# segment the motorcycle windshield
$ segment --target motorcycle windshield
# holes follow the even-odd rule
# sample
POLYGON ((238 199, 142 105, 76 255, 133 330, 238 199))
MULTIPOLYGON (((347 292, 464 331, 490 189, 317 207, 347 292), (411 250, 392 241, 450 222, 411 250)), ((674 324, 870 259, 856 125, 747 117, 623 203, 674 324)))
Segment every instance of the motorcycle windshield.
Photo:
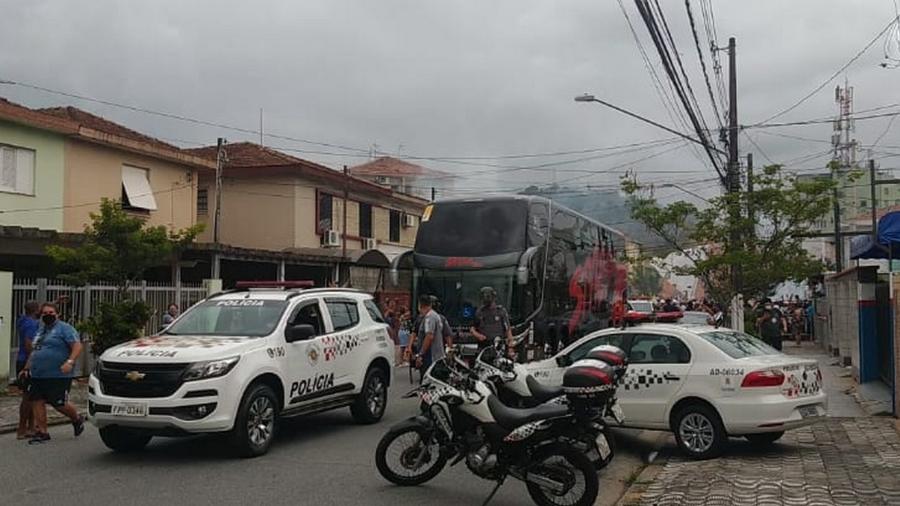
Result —
POLYGON ((493 287, 497 293, 497 303, 505 307, 512 322, 517 321, 518 311, 513 301, 516 287, 515 278, 515 266, 473 271, 431 270, 423 270, 418 281, 418 293, 436 296, 442 305, 438 311, 446 317, 452 326, 466 328, 472 325, 476 310, 481 304, 480 297, 480 288, 487 286, 493 287))

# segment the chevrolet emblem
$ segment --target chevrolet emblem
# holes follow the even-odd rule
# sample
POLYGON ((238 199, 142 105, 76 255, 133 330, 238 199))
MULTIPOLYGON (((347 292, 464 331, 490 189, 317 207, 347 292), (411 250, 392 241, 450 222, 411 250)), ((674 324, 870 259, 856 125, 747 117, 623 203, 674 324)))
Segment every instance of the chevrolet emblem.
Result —
POLYGON ((130 371, 125 374, 125 378, 129 380, 134 382, 142 380, 146 375, 145 373, 142 373, 138 371, 130 371))

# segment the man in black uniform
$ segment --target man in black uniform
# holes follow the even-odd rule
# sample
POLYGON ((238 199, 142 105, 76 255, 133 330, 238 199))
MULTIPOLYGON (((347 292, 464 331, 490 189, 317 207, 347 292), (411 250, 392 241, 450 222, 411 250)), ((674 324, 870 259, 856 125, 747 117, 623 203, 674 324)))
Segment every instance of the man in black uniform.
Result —
POLYGON ((481 287, 480 294, 482 305, 476 312, 474 323, 469 332, 477 339, 479 350, 493 344, 493 338, 502 337, 506 339, 509 354, 514 354, 514 345, 508 313, 503 307, 496 304, 496 291, 491 287, 481 287))

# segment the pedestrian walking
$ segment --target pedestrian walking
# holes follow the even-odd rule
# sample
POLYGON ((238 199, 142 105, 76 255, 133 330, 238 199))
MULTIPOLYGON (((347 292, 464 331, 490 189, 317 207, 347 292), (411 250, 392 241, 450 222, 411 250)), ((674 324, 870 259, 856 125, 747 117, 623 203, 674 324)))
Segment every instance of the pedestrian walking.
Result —
POLYGON ((84 418, 68 400, 69 391, 74 373, 75 361, 82 351, 82 345, 75 329, 67 323, 59 320, 58 309, 54 303, 45 303, 40 308, 41 324, 34 340, 32 353, 21 374, 25 377, 30 377, 29 398, 32 404, 35 428, 34 436, 30 439, 29 444, 42 443, 49 440, 46 404, 48 403, 71 420, 75 437, 79 436, 84 430, 84 418))
POLYGON ((40 304, 36 301, 27 301, 23 308, 23 314, 19 316, 16 322, 16 330, 18 346, 15 369, 18 387, 21 391, 21 398, 19 410, 19 419, 17 429, 17 439, 26 439, 34 436, 34 421, 32 405, 28 397, 28 380, 24 376, 20 377, 20 373, 24 370, 32 351, 34 338, 39 328, 40 304))

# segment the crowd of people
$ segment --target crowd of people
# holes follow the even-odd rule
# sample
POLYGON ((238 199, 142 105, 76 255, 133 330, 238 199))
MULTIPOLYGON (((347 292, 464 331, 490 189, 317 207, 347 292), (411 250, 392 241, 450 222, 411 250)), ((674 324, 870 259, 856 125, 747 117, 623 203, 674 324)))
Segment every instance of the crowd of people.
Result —
MULTIPOLYGON (((415 368, 423 369, 444 356, 444 349, 453 343, 454 333, 446 317, 440 313, 440 302, 435 296, 425 294, 418 297, 418 312, 415 320, 407 308, 397 304, 396 300, 386 299, 382 301, 381 309, 396 349, 395 365, 408 365, 415 368)), ((513 340, 511 324, 506 309, 497 304, 497 294, 493 288, 487 286, 480 289, 480 306, 476 311, 474 320, 469 330, 480 348, 491 345, 496 337, 503 339, 509 350, 513 350, 513 340)))
POLYGON ((815 311, 811 301, 801 301, 798 296, 788 300, 776 301, 766 298, 759 301, 752 300, 748 302, 748 308, 753 316, 755 333, 768 344, 778 350, 782 350, 784 338, 788 338, 793 340, 799 345, 804 337, 808 339, 814 338, 815 311))

